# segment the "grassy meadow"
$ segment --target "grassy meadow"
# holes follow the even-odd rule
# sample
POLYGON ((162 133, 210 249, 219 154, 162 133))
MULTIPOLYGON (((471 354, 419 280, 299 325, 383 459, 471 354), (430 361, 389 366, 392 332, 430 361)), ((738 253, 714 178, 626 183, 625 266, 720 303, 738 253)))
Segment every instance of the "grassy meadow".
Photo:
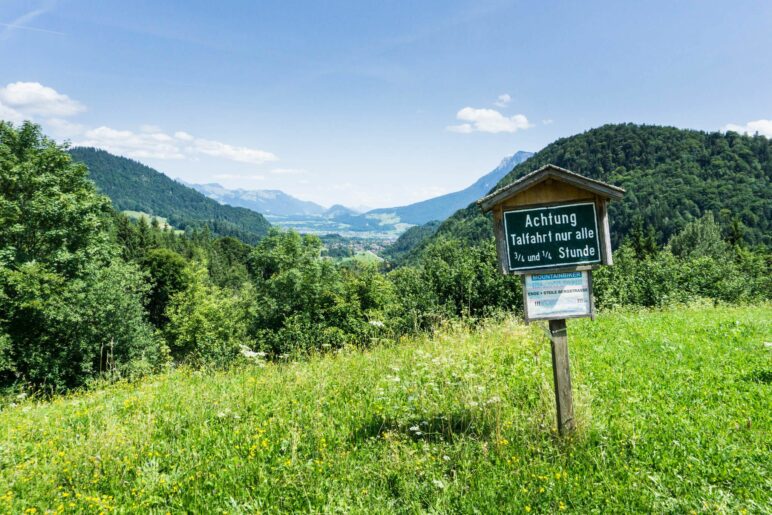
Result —
POLYGON ((549 344, 542 325, 525 326, 513 319, 472 330, 452 326, 432 336, 366 350, 350 349, 294 362, 245 365, 226 372, 195 372, 179 369, 132 384, 122 383, 51 400, 13 399, 0 408, 0 513, 199 512, 238 513, 301 511, 326 512, 462 512, 557 513, 659 512, 680 513, 772 513, 772 348, 772 304, 747 307, 694 306, 670 310, 606 312, 596 320, 569 321, 569 341, 578 431, 564 440, 556 435, 549 344))

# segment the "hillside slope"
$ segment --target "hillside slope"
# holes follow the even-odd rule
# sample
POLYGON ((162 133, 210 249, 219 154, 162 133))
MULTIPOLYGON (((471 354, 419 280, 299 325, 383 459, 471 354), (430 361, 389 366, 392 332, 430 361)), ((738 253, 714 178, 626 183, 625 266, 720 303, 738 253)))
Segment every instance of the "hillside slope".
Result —
POLYGON ((369 211, 366 215, 392 215, 398 217, 401 222, 411 224, 420 225, 436 220, 443 221, 459 209, 476 200, 487 193, 506 175, 516 166, 532 156, 532 152, 518 151, 514 155, 504 158, 496 168, 465 189, 412 204, 393 208, 382 208, 369 211))
POLYGON ((69 512, 169 512, 516 513, 686 513, 707 510, 730 513, 771 513, 770 489, 772 412, 769 408, 769 350, 761 343, 772 338, 772 305, 751 307, 705 307, 666 311, 607 312, 595 320, 570 321, 571 368, 578 432, 564 443, 556 440, 549 345, 538 326, 525 327, 512 321, 484 327, 476 332, 444 332, 435 337, 364 351, 350 349, 301 362, 247 366, 228 372, 199 373, 181 369, 134 384, 123 383, 85 394, 59 398, 50 402, 13 399, 19 405, 0 407, 0 512, 43 512, 63 504, 69 512))
MULTIPOLYGON (((501 187, 548 163, 625 188, 627 192, 623 201, 611 204, 610 213, 612 244, 616 247, 633 226, 636 217, 653 226, 661 244, 692 220, 700 217, 707 211, 713 211, 724 227, 730 226, 736 217, 742 224, 746 241, 752 244, 772 245, 772 140, 759 136, 750 137, 733 133, 711 133, 667 127, 627 124, 607 125, 555 141, 504 177, 496 187, 501 187)), ((435 237, 453 237, 471 243, 492 237, 491 221, 482 215, 475 204, 453 214, 440 228, 435 237)))
POLYGON ((69 150, 74 160, 86 164, 91 178, 100 190, 111 199, 115 208, 121 211, 137 211, 166 218, 172 226, 181 229, 209 227, 213 233, 222 236, 235 236, 249 243, 254 243, 266 234, 270 225, 262 215, 248 209, 223 205, 147 166, 130 159, 113 155, 103 150, 79 147, 69 150))

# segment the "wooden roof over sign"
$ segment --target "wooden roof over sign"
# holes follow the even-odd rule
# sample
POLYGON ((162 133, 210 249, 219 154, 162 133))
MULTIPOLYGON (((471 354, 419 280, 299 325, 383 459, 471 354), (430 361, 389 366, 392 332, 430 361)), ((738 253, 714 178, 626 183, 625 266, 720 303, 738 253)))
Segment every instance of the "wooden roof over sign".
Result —
POLYGON ((589 191, 601 197, 611 200, 620 200, 623 196, 626 190, 597 180, 591 179, 554 165, 548 164, 522 177, 514 182, 495 191, 477 201, 483 212, 489 211, 498 204, 548 179, 552 179, 564 182, 581 189, 589 191))

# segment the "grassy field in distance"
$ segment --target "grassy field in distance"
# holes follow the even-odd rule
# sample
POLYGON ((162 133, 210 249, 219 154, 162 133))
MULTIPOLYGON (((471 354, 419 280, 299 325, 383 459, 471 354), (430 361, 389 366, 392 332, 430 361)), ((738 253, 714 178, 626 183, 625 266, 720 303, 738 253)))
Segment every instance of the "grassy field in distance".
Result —
POLYGON ((13 399, 0 410, 0 513, 45 512, 277 512, 281 511, 585 513, 652 512, 695 513, 772 513, 772 349, 772 304, 742 307, 695 306, 659 311, 618 311, 567 323, 578 431, 565 441, 556 436, 549 344, 539 323, 527 327, 511 319, 474 330, 450 327, 433 336, 367 350, 349 349, 296 362, 247 365, 225 372, 192 372, 182 368, 132 384, 122 383, 47 401, 13 399))

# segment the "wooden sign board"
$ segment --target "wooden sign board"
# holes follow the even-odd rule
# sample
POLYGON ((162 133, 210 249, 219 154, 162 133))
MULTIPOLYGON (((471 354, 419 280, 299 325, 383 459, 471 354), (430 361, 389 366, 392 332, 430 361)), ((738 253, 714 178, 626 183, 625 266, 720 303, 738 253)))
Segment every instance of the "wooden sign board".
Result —
POLYGON ((566 318, 594 316, 591 270, 601 265, 611 265, 612 261, 607 207, 610 200, 622 199, 623 189, 579 175, 553 165, 547 165, 488 195, 477 202, 484 212, 492 211, 500 270, 505 274, 523 274, 523 292, 526 323, 533 320, 548 320, 550 334, 558 429, 562 435, 575 428, 570 377, 566 318))
POLYGON ((478 204, 484 212, 492 211, 500 269, 505 274, 526 274, 535 271, 557 270, 566 271, 591 270, 599 266, 612 264, 612 260, 608 213, 608 202, 622 198, 624 190, 574 173, 552 165, 547 165, 500 189, 479 200, 478 204), (571 214, 577 218, 575 226, 571 214))

